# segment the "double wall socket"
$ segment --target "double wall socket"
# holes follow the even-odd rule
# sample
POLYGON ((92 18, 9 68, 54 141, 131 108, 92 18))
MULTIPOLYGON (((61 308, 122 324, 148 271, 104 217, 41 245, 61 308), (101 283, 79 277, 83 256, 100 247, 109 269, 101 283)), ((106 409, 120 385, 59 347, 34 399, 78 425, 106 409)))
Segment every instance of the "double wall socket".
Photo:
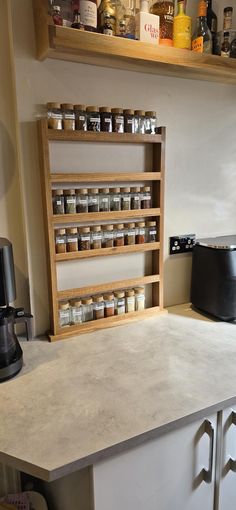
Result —
POLYGON ((182 253, 187 253, 192 252, 194 246, 196 241, 196 235, 194 234, 191 234, 187 235, 183 235, 170 237, 169 248, 169 253, 170 255, 174 255, 182 253))

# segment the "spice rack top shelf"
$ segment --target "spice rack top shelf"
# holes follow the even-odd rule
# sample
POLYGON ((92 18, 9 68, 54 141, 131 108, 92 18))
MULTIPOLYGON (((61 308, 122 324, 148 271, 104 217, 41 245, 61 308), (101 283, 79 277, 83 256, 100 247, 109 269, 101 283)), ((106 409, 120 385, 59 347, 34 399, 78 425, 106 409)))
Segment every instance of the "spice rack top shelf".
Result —
POLYGON ((80 259, 95 258, 93 257, 120 255, 124 254, 145 252, 152 251, 156 251, 160 249, 160 242, 155 242, 153 243, 149 243, 129 245, 120 247, 103 248, 99 249, 94 249, 82 251, 69 252, 60 254, 55 254, 55 261, 58 262, 80 259))
POLYGON ((126 219, 128 220, 131 218, 139 218, 141 219, 145 217, 160 216, 160 208, 150 208, 148 209, 130 210, 124 211, 120 211, 87 213, 83 213, 59 215, 53 215, 52 220, 54 224, 65 224, 83 222, 106 221, 112 221, 116 219, 125 221, 126 219))
POLYGON ((128 143, 132 144, 137 143, 137 144, 150 143, 150 144, 157 143, 161 143, 162 139, 161 135, 157 134, 152 135, 150 134, 140 134, 118 133, 92 132, 60 130, 47 129, 47 136, 48 140, 53 141, 83 142, 87 142, 118 143, 128 143))
POLYGON ((161 180, 161 172, 139 172, 131 173, 122 172, 120 173, 85 173, 75 174, 77 173, 68 174, 64 173, 52 174, 50 178, 51 182, 56 184, 63 183, 82 183, 105 182, 109 183, 120 182, 153 181, 157 181, 161 180))
POLYGON ((47 15, 47 0, 34 0, 34 12, 37 49, 37 59, 42 60, 49 58, 78 62, 100 66, 154 74, 159 74, 185 78, 236 84, 236 61, 232 59, 225 59, 211 55, 202 55, 185 50, 152 45, 152 44, 115 37, 109 37, 105 35, 72 29, 65 27, 51 25, 47 15))

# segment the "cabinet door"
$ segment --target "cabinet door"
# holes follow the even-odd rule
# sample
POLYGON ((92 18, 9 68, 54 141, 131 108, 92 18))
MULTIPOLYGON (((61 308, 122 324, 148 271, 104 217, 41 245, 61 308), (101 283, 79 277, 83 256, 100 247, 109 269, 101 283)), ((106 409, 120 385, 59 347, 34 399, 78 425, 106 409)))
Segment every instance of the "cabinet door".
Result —
POLYGON ((235 510, 236 506, 236 406, 223 410, 222 417, 221 451, 220 474, 219 497, 219 510, 235 510))
POLYGON ((216 427, 217 417, 213 415, 206 419, 189 424, 179 429, 167 433, 155 439, 145 442, 139 446, 94 465, 93 471, 94 493, 94 510, 202 510, 213 510, 214 504, 214 488, 216 427))

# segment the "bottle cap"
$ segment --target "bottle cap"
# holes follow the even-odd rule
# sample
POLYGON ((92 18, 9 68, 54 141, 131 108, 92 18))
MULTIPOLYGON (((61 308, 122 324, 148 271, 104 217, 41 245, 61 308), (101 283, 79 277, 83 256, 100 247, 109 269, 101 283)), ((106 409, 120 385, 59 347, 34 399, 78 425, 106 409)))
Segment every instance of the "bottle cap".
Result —
POLYGON ((147 227, 155 227, 156 225, 156 221, 147 221, 146 224, 147 227))
POLYGON ((92 188, 90 191, 91 194, 98 194, 99 191, 98 188, 92 188))
POLYGON ((145 111, 141 110, 135 110, 135 115, 141 116, 145 116, 145 111))
POLYGON ((119 108, 112 108, 111 111, 112 113, 117 114, 123 114, 123 109, 119 108))
POLYGON ((150 192, 150 189, 152 189, 148 186, 144 186, 142 189, 143 192, 150 192))
POLYGON ((80 307, 81 305, 81 300, 79 299, 75 299, 70 301, 70 305, 73 307, 80 307))
POLYGON ((103 227, 103 230, 108 231, 113 231, 113 225, 103 225, 102 229, 103 227))
POLYGON ((116 298, 124 298, 125 294, 124 291, 116 291, 114 294, 116 298))
POLYGON ((75 227, 71 227, 73 228, 67 228, 67 234, 77 234, 78 233, 78 229, 75 227))
POLYGON ((125 293, 126 297, 130 297, 134 296, 135 293, 133 289, 129 289, 131 290, 126 290, 125 293))
POLYGON ((60 111, 61 107, 61 104, 58 102, 48 102, 47 105, 46 105, 49 110, 52 109, 59 109, 60 111))
POLYGON ((83 298, 82 300, 82 304, 85 305, 89 305, 93 303, 93 302, 92 298, 83 298))
POLYGON ((86 105, 78 104, 76 105, 74 105, 74 110, 83 111, 87 110, 86 109, 86 105))
POLYGON ((101 226, 100 225, 96 225, 92 227, 91 226, 91 231, 94 232, 101 232, 101 226))
POLYGON ((135 228, 135 223, 127 223, 127 228, 131 229, 134 228, 135 228))
POLYGON ((82 188, 80 189, 76 189, 76 194, 83 195, 87 195, 88 193, 88 189, 86 188, 82 188))
POLYGON ((90 227, 82 227, 79 229, 80 233, 90 233, 90 227))
POLYGON ((60 302, 59 305, 59 309, 62 310, 68 310, 69 308, 69 302, 67 301, 65 302, 60 302))
POLYGON ((73 110, 74 108, 73 104, 66 103, 62 103, 64 104, 61 104, 61 108, 65 110, 73 110))
POLYGON ((103 302, 103 296, 101 295, 97 296, 94 296, 93 299, 94 302, 99 303, 103 302))
POLYGON ((233 7, 225 7, 224 9, 224 13, 229 12, 233 12, 233 7))
POLYGON ((124 224, 117 224, 116 227, 118 230, 123 230, 124 228, 124 224))
POLYGON ((145 226, 145 222, 137 222, 137 227, 142 228, 146 227, 145 226))
POLYGON ((140 12, 149 13, 149 1, 147 0, 141 0, 140 5, 140 12))
POLYGON ((131 192, 134 193, 139 193, 140 191, 140 187, 131 187, 131 192))
POLYGON ((52 190, 52 195, 55 196, 63 196, 63 190, 59 189, 55 190, 52 190))
POLYGON ((65 190, 65 194, 69 196, 75 195, 75 189, 71 189, 69 190, 65 190))
POLYGON ((104 301, 110 301, 114 299, 114 294, 112 293, 108 294, 105 294, 104 297, 104 301))
POLYGON ((138 287, 134 288, 135 295, 136 294, 144 294, 144 287, 138 287))
POLYGON ((100 107, 99 110, 101 112, 107 113, 111 113, 111 108, 109 107, 100 107))
POLYGON ((111 192, 116 194, 119 193, 120 193, 120 188, 118 187, 114 187, 116 188, 111 188, 111 192))
POLYGON ((130 187, 124 187, 123 189, 122 187, 122 192, 125 193, 130 193, 130 187))
POLYGON ((156 117, 156 112, 154 111, 146 111, 145 114, 146 116, 151 117, 156 117))
POLYGON ((101 188, 100 190, 99 188, 99 193, 102 194, 109 194, 109 188, 101 188))
POLYGON ((99 108, 95 106, 88 106, 86 109, 87 112, 99 112, 99 108))
POLYGON ((129 115, 134 115, 134 110, 130 109, 125 109, 124 112, 124 114, 129 115))
POLYGON ((63 227, 62 229, 58 229, 55 231, 56 235, 65 235, 66 233, 66 231, 63 227))

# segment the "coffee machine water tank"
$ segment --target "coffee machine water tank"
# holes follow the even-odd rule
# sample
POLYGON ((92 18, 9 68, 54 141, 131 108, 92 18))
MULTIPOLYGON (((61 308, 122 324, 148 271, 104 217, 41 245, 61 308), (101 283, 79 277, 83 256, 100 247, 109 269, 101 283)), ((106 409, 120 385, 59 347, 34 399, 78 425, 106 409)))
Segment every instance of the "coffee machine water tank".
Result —
POLYGON ((10 303, 15 301, 16 297, 15 272, 14 274, 14 263, 12 245, 8 240, 4 238, 0 238, 0 306, 8 306, 10 303))

